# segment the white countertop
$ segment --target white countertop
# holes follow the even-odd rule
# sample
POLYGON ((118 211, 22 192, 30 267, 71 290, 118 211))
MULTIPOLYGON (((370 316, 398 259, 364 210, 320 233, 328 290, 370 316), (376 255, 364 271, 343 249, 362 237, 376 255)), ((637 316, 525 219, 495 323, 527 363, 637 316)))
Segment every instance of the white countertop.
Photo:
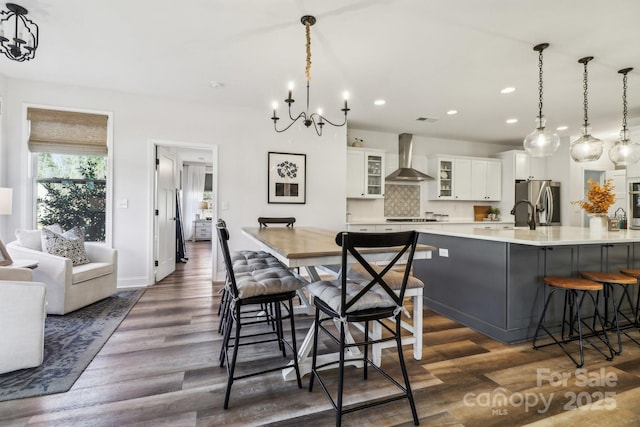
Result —
POLYGON ((480 228, 471 230, 462 227, 458 229, 454 226, 441 229, 421 229, 418 225, 416 229, 422 233, 502 242, 538 246, 551 246, 579 244, 595 244, 640 242, 640 230, 628 230, 593 232, 588 228, 563 226, 539 227, 535 230, 520 227, 513 229, 488 229, 480 228))
POLYGON ((513 220, 509 221, 502 220, 488 221, 476 221, 472 219, 463 219, 453 218, 447 221, 414 222, 410 221, 402 222, 404 221, 388 221, 384 218, 372 218, 368 219, 355 219, 345 223, 348 225, 377 225, 400 224, 455 224, 509 224, 513 225, 513 220))

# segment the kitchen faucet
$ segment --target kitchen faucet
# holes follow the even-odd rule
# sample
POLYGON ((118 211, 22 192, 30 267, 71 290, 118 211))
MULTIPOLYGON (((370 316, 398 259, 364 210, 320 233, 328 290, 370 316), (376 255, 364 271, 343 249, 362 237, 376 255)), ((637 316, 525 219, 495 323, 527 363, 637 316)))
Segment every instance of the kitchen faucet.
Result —
POLYGON ((529 205, 528 212, 530 209, 531 213, 529 216, 529 220, 527 223, 529 226, 530 230, 534 230, 536 229, 536 225, 535 218, 536 210, 534 206, 530 201, 526 200, 521 200, 517 202, 516 202, 510 213, 515 216, 515 211, 518 205, 525 203, 529 205))

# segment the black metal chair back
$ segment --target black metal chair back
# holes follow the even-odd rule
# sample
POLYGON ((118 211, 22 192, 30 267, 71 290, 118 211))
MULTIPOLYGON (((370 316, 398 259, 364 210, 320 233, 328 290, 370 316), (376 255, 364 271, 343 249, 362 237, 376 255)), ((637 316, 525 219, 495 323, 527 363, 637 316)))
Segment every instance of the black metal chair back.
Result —
POLYGON ((228 245, 229 233, 224 220, 219 219, 216 224, 217 233, 219 244, 221 249, 226 270, 227 282, 234 298, 237 299, 239 294, 233 269, 233 265, 230 252, 228 245))
POLYGON ((342 232, 336 235, 336 243, 342 247, 341 302, 341 316, 345 317, 351 307, 372 288, 377 285, 381 287, 395 303, 398 307, 402 307, 406 287, 410 273, 417 244, 418 233, 414 231, 378 233, 342 232), (372 277, 368 284, 359 292, 347 301, 347 277, 348 265, 350 256, 354 258, 372 277), (395 255, 381 271, 375 270, 364 257, 362 253, 371 248, 397 248, 395 255), (400 288, 395 291, 385 282, 385 275, 392 270, 402 259, 407 254, 405 270, 400 288))

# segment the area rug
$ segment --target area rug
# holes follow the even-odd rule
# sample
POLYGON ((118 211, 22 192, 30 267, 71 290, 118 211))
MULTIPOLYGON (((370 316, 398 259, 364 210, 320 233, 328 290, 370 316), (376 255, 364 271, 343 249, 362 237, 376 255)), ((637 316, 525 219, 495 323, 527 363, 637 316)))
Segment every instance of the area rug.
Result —
POLYGON ((48 315, 45 322, 44 361, 39 367, 24 369, 0 375, 0 401, 64 392, 68 391, 109 338, 144 292, 144 290, 118 292, 112 296, 83 308, 62 316, 56 315, 48 315))

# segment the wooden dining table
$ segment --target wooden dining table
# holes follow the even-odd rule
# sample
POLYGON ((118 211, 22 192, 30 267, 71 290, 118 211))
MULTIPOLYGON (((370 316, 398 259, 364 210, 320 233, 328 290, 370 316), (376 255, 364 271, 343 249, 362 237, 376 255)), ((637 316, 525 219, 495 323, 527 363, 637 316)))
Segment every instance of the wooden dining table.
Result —
MULTIPOLYGON (((341 231, 314 227, 246 227, 241 229, 242 233, 261 249, 273 255, 284 265, 290 268, 305 268, 308 277, 304 278, 309 283, 322 280, 319 270, 336 276, 340 275, 339 267, 342 260, 342 248, 335 243, 336 234, 341 231)), ((413 344, 415 360, 420 360, 422 356, 422 325, 423 295, 422 288, 406 289, 405 295, 413 299, 413 324, 403 321, 401 326, 411 332, 411 336, 403 337, 403 345, 413 344)), ((309 374, 311 367, 310 354, 313 342, 313 323, 298 350, 298 359, 301 375, 309 374)), ((368 262, 387 262, 395 253, 383 248, 372 248, 361 251, 368 262)), ((313 306, 303 288, 299 293, 302 304, 295 307, 294 313, 313 314, 313 306)), ((420 244, 415 251, 414 259, 430 258, 436 247, 420 244)), ((372 355, 374 363, 381 365, 381 348, 389 346, 385 343, 372 346, 372 355)), ((318 365, 337 358, 337 354, 318 355, 318 365)), ((295 380, 295 373, 292 368, 282 372, 285 380, 295 380)), ((373 336, 382 332, 377 328, 372 332, 373 336)), ((355 348, 349 351, 355 356, 359 352, 355 348)), ((361 363, 353 362, 358 367, 361 363)), ((354 258, 347 261, 355 262, 354 258)))

